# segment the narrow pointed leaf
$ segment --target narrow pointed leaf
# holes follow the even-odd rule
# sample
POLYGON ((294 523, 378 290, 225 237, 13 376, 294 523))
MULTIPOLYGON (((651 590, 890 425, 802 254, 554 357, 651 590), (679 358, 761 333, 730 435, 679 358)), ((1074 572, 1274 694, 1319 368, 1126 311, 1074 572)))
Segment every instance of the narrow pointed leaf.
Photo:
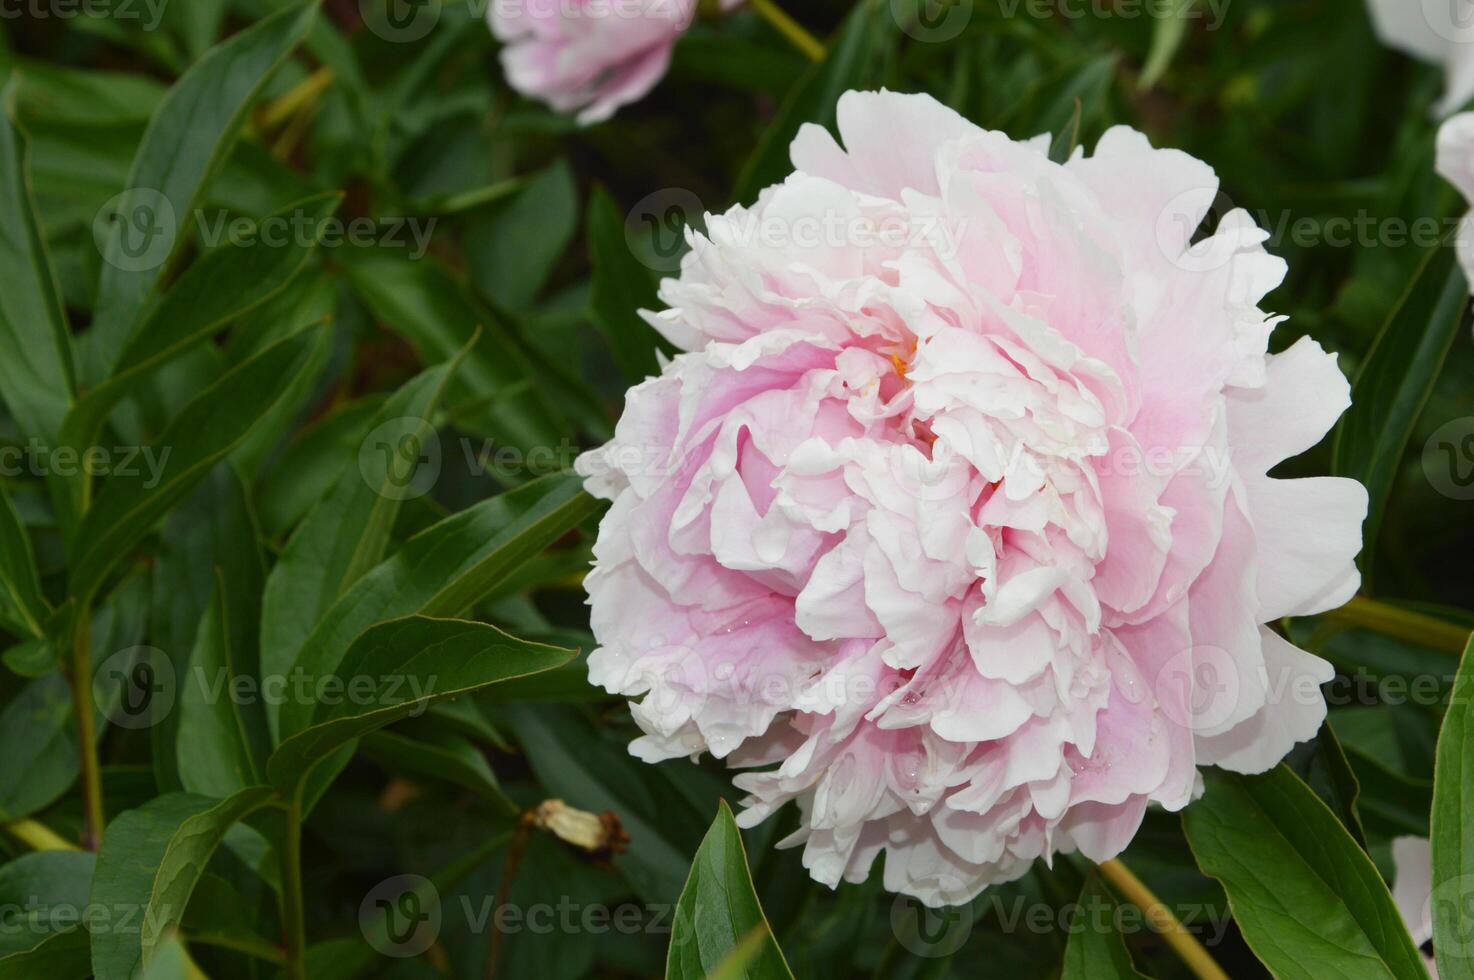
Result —
POLYGON ((180 782, 187 791, 221 799, 261 782, 243 722, 233 698, 235 675, 232 669, 224 578, 217 573, 214 597, 199 625, 199 630, 180 691, 179 702, 180 723, 176 749, 180 782))
POLYGON ((1334 444, 1333 472, 1356 479, 1368 488, 1369 508, 1363 531, 1366 544, 1360 555, 1364 572, 1369 572, 1384 511, 1407 445, 1469 307, 1469 287, 1456 261, 1452 243, 1434 248, 1383 327, 1352 385, 1352 404, 1339 423, 1334 444))
MULTIPOLYGON (((377 412, 364 441, 350 457, 331 492, 317 504, 293 534, 267 581, 261 609, 262 669, 266 675, 284 674, 297 659, 303 644, 328 608, 350 587, 383 559, 402 501, 427 489, 413 482, 428 458, 427 447, 436 440, 434 420, 448 383, 460 361, 459 357, 425 372, 404 386, 377 412)), ((269 707, 268 716, 275 732, 276 711, 269 707)))
POLYGON ((278 344, 225 375, 193 401, 158 439, 155 448, 168 455, 155 474, 140 466, 128 474, 119 473, 108 479, 78 530, 69 583, 71 594, 86 602, 95 593, 111 569, 131 552, 163 514, 201 482, 211 469, 242 440, 293 379, 316 335, 311 330, 278 344))
MULTIPOLYGON (((374 626, 352 644, 331 676, 337 682, 332 688, 351 693, 309 705, 309 723, 281 744, 268 762, 269 779, 284 791, 294 792, 317 764, 355 740, 400 719, 423 713, 433 702, 468 694, 500 681, 558 667, 576 654, 572 651, 519 640, 491 626, 475 622, 414 616, 374 626)), ((313 679, 320 684, 328 681, 327 675, 313 679)))
POLYGON ((139 970, 147 970, 159 949, 182 920, 190 898, 209 861, 231 827, 266 805, 274 796, 268 787, 253 787, 223 801, 186 793, 167 794, 120 815, 109 825, 97 863, 91 893, 91 904, 105 909, 134 909, 132 916, 120 916, 107 928, 92 933, 92 964, 97 980, 132 980, 139 970))
MULTIPOLYGON (((106 380, 87 391, 65 419, 60 442, 80 452, 94 443, 110 409, 152 373, 210 338, 230 323, 280 293, 305 266, 340 199, 337 195, 322 195, 296 204, 266 220, 290 220, 297 214, 310 224, 306 236, 289 235, 281 242, 267 238, 222 246, 188 269, 178 283, 155 305, 126 344, 106 380)), ((81 495, 80 481, 74 481, 74 494, 81 495)))
POLYGON ((270 77, 304 38, 316 18, 317 3, 312 2, 276 13, 210 50, 172 86, 145 131, 127 178, 125 196, 117 205, 118 220, 109 234, 98 289, 97 314, 83 347, 82 378, 93 385, 106 376, 133 332, 133 325, 173 253, 180 247, 193 223, 193 214, 212 176, 223 167, 251 107, 270 77))
POLYGON ((1188 840, 1203 872, 1223 882, 1233 915, 1249 945, 1274 975, 1284 980, 1319 980, 1325 976, 1427 980, 1420 956, 1378 870, 1327 806, 1287 767, 1282 764, 1264 775, 1250 777, 1214 769, 1205 771, 1207 793, 1183 813, 1188 840))
POLYGON ((1474 637, 1464 652, 1438 740, 1431 821, 1432 891, 1430 902, 1434 931, 1433 941, 1440 980, 1471 980, 1474 976, 1474 919, 1469 910, 1474 907, 1474 776, 1474 637))
POLYGON ((701 980, 718 972, 730 956, 754 930, 767 935, 740 975, 759 980, 777 980, 792 977, 755 893, 739 829, 728 805, 722 800, 718 814, 695 856, 688 881, 676 906, 666 971, 666 980, 701 980))
MULTIPOLYGON (((294 666, 311 678, 334 674, 350 645, 369 627, 389 619, 417 614, 440 617, 461 615, 502 581, 602 506, 582 491, 581 481, 570 473, 543 478, 476 505, 437 524, 408 541, 400 551, 366 575, 335 603, 312 633, 294 666)), ((310 721, 310 706, 288 701, 280 710, 280 730, 283 737, 303 729, 310 721)))
POLYGON ((1115 926, 1117 904, 1098 878, 1091 877, 1085 884, 1080 895, 1065 952, 1062 980, 1140 980, 1143 975, 1136 970, 1122 936, 1115 926))
POLYGON ((7 88, 0 101, 0 182, 0 348, 6 352, 0 359, 0 396, 24 434, 48 441, 54 440, 75 395, 71 349, 59 288, 45 245, 30 188, 29 153, 24 135, 10 117, 12 90, 7 88))

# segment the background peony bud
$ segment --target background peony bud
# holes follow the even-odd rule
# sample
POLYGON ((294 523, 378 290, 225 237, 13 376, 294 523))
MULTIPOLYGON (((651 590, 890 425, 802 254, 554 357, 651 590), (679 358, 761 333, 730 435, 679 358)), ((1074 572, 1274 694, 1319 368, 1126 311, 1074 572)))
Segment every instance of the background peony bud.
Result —
POLYGON ((1127 846, 1151 802, 1175 811, 1193 799, 1200 764, 1262 772, 1319 729, 1331 667, 1260 624, 1335 608, 1355 593, 1366 492, 1350 479, 1271 480, 1268 470, 1318 443, 1350 401, 1334 356, 1307 339, 1267 356, 1273 319, 1258 306, 1286 271, 1246 212, 1227 213, 1210 238, 1189 244, 1218 190, 1211 167, 1120 126, 1105 133, 1092 155, 1051 162, 1048 137, 1022 142, 977 127, 926 95, 849 92, 838 105, 840 143, 809 124, 791 145, 795 173, 747 207, 710 217, 649 321, 684 352, 630 393, 613 441, 578 461, 590 491, 609 500, 588 585, 598 648, 589 659, 592 681, 629 698, 644 735, 631 750, 650 762, 708 752, 741 769, 744 826, 796 801, 806 868, 824 884, 864 880, 883 851, 885 886, 933 905, 960 903, 1059 851, 1105 861, 1127 846))
MULTIPOLYGON (((578 121, 587 124, 608 119, 620 107, 643 98, 666 73, 675 41, 689 28, 697 12, 698 0, 492 0, 488 15, 492 31, 505 45, 501 57, 508 81, 518 91, 564 112, 578 111, 578 121)), ((741 1, 726 0, 724 10, 741 1)))
POLYGON ((1446 88, 1436 110, 1441 115, 1452 113, 1474 97, 1474 0, 1368 0, 1369 14, 1378 37, 1388 46, 1418 59, 1444 68, 1446 88))

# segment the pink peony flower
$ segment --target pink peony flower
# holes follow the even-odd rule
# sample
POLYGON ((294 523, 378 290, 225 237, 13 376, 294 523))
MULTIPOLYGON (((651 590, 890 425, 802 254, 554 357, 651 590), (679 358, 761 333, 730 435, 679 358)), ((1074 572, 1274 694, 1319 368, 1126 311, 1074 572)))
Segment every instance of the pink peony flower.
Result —
MULTIPOLYGON (((578 120, 585 124, 606 120, 620 107, 638 100, 651 90, 668 69, 672 47, 694 20, 698 0, 492 0, 488 16, 493 33, 505 44, 501 57, 509 84, 524 95, 538 99, 563 112, 579 110, 578 120)), ((741 0, 724 0, 723 10, 736 5, 741 0)))
MULTIPOLYGON (((1408 928, 1414 943, 1421 948, 1433 938, 1431 845, 1429 839, 1410 836, 1393 838, 1392 849, 1394 868, 1393 898, 1399 912, 1408 928)), ((1424 954, 1424 962, 1432 980, 1439 980, 1434 957, 1424 954)))
POLYGON ((1308 338, 1267 357, 1271 319, 1257 305, 1285 271, 1245 212, 1227 214, 1211 239, 1188 244, 1217 190, 1212 169, 1124 127, 1107 131, 1093 156, 1050 162, 1047 137, 1024 142, 978 128, 927 96, 849 92, 837 107, 842 147, 822 128, 807 125, 790 149, 796 173, 745 208, 710 217, 649 321, 684 352, 630 393, 613 441, 578 460, 590 492, 610 500, 588 585, 598 649, 590 656, 591 681, 628 697, 644 735, 631 750, 648 762, 708 752, 739 768, 746 827, 796 800, 805 865, 819 882, 862 881, 883 850, 885 886, 934 905, 965 902, 990 883, 1018 878, 1036 858, 1075 850, 1102 862, 1126 847, 1151 802, 1175 811, 1194 798, 1199 764, 1262 772, 1321 726, 1329 666, 1259 624, 1335 608, 1355 593, 1366 492, 1349 479, 1271 480, 1268 469, 1316 444, 1348 404, 1348 387, 1333 358, 1308 338))
POLYGON ((1368 0, 1369 13, 1375 31, 1384 44, 1422 61, 1442 66, 1445 72, 1445 92, 1435 110, 1440 116, 1450 114, 1474 97, 1474 0, 1368 0))
MULTIPOLYGON (((1468 202, 1474 203, 1474 112, 1459 113, 1443 122, 1438 131, 1436 146, 1436 170, 1441 175, 1458 189, 1468 202)), ((1455 239, 1455 245, 1460 263, 1470 283, 1474 286, 1474 212, 1462 218, 1455 239)))

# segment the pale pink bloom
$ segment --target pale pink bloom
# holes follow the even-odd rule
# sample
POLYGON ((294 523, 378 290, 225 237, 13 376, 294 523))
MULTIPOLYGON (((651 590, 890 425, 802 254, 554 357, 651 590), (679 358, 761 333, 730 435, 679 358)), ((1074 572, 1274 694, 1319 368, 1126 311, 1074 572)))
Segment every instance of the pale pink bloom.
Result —
MULTIPOLYGON (((505 44, 501 57, 509 84, 524 95, 543 101, 561 112, 578 111, 578 121, 587 124, 608 119, 618 108, 644 97, 666 73, 674 44, 690 26, 696 13, 697 0, 492 0, 488 15, 493 33, 505 44)), ((724 0, 724 10, 741 0, 724 0)))
POLYGON ((1445 72, 1445 92, 1435 111, 1441 116, 1454 112, 1474 97, 1474 0, 1368 0, 1369 12, 1375 31, 1385 44, 1417 59, 1443 67, 1445 72))
MULTIPOLYGON (((1420 947, 1429 942, 1433 935, 1431 902, 1432 888, 1431 847, 1428 839, 1409 836, 1395 838, 1391 844, 1395 875, 1392 891, 1395 903, 1416 945, 1420 947)), ((1439 980, 1434 957, 1424 955, 1424 960, 1432 980, 1439 980)))
POLYGON ((1151 802, 1176 811, 1195 797, 1199 764, 1262 772, 1320 727, 1330 666, 1260 625, 1338 607, 1355 592, 1366 492, 1349 479, 1269 479, 1271 467, 1316 445, 1348 404, 1348 387, 1333 358, 1308 338, 1267 357, 1272 319, 1257 306, 1286 270, 1245 212, 1228 213, 1208 240, 1188 245, 1217 191, 1212 169, 1124 127, 1107 131, 1092 156, 1051 163, 1047 137, 1021 142, 979 128, 927 96, 848 92, 837 106, 842 146, 821 127, 805 126, 790 150, 797 172, 747 207, 710 217, 649 321, 683 352, 630 393, 613 441, 577 462, 591 492, 610 500, 588 582, 598 647, 589 660, 592 681, 627 697, 644 732, 631 751, 648 762, 708 752, 739 768, 746 827, 796 800, 806 867, 824 884, 864 880, 883 850, 885 886, 932 904, 959 903, 1061 851, 1106 861, 1127 846, 1151 802))
MULTIPOLYGON (((1474 202, 1474 112, 1454 115, 1442 124, 1437 135, 1436 152, 1436 167, 1438 172, 1461 192, 1467 201, 1474 202)), ((1466 215, 1461 221, 1456 238, 1456 246, 1460 263, 1470 283, 1474 285, 1474 215, 1466 215)))

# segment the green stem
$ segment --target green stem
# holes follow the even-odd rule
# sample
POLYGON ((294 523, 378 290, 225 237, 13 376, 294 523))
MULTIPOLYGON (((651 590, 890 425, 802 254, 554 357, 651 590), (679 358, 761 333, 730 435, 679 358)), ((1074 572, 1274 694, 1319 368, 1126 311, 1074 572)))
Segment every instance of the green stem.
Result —
POLYGON ((824 45, 793 19, 773 0, 749 0, 749 6, 781 34, 802 53, 814 61, 822 61, 827 52, 824 45))
POLYGON ((1324 614, 1324 618, 1350 626, 1367 629, 1406 640, 1417 645, 1448 652, 1461 653, 1471 637, 1467 629, 1432 616, 1357 595, 1344 606, 1324 614))
POLYGON ((180 936, 188 943, 209 946, 241 953, 283 967, 286 963, 286 957, 282 949, 266 941, 252 938, 204 933, 185 933, 180 936))
POLYGON ((69 673, 78 733, 82 790, 85 820, 84 848, 96 852, 100 847, 106 824, 92 693, 92 673, 90 647, 90 615, 83 609, 78 613, 74 629, 73 653, 69 673))
POLYGON ((5 829, 11 836, 35 851, 79 850, 76 845, 66 840, 47 827, 33 820, 26 819, 6 824, 5 829))
POLYGON ((1173 913, 1145 884, 1117 858, 1098 865, 1100 872, 1125 899, 1139 908, 1191 972, 1198 980, 1229 980, 1227 975, 1192 933, 1185 928, 1173 913))
POLYGON ((306 954, 305 913, 302 882, 301 841, 302 829, 302 789, 300 785, 294 794, 285 816, 285 832, 283 836, 282 861, 282 904, 283 932, 286 944, 284 968, 287 980, 306 980, 305 960, 306 954))

